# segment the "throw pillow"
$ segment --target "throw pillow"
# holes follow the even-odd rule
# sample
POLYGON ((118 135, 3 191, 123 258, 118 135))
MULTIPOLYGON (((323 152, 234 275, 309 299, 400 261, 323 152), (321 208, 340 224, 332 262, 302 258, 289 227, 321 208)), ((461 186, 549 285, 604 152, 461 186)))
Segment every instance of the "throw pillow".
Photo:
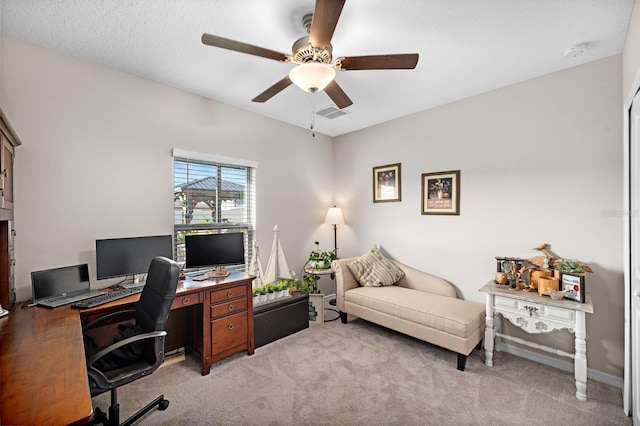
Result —
POLYGON ((363 286, 380 287, 394 284, 404 276, 404 272, 389 260, 383 256, 375 244, 369 251, 349 264, 348 266, 358 282, 363 286))

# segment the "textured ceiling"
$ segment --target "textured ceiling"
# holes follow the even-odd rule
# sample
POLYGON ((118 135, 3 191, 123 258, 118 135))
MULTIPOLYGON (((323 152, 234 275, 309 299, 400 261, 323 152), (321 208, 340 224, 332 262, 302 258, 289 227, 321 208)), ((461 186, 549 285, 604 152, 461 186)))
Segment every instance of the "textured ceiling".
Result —
MULTIPOLYGON (((347 0, 332 40, 334 57, 392 53, 419 53, 420 59, 415 70, 337 72, 337 81, 354 103, 345 109, 348 113, 332 120, 315 115, 315 130, 322 133, 335 136, 542 75, 621 53, 634 0, 347 0), (564 49, 579 43, 588 43, 586 53, 574 58, 563 58, 564 49)), ((294 41, 306 35, 301 23, 302 16, 313 11, 314 0, 1 0, 1 27, 2 33, 197 94, 301 127, 309 128, 314 105, 316 112, 332 104, 326 93, 308 94, 292 85, 265 103, 254 103, 250 100, 286 75, 293 65, 203 45, 200 38, 205 32, 289 54, 294 41)))

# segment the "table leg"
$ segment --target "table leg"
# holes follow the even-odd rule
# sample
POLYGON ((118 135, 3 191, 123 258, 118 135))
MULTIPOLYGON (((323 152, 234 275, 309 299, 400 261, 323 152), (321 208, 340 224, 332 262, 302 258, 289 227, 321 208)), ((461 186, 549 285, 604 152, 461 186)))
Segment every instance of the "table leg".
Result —
POLYGON ((490 367, 493 366, 493 354, 495 334, 494 325, 494 319, 493 296, 487 293, 486 298, 486 318, 485 337, 484 341, 485 351, 485 364, 490 367))
POLYGON ((586 393, 587 385, 587 369, 586 346, 586 332, 585 313, 576 310, 575 348, 575 369, 576 391, 576 398, 581 401, 586 401, 587 399, 586 393))

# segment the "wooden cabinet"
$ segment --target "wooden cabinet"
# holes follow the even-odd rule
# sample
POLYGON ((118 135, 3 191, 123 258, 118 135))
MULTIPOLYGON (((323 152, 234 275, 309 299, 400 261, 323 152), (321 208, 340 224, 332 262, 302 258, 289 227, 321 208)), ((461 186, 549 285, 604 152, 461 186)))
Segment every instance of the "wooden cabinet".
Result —
POLYGON ((22 144, 2 110, 0 109, 0 231, 0 306, 11 310, 15 301, 15 292, 14 269, 15 261, 13 245, 15 233, 13 229, 14 188, 13 179, 15 147, 22 144))
POLYGON ((3 136, 2 139, 2 150, 0 156, 0 208, 13 210, 13 174, 14 152, 14 147, 9 140, 3 136))
POLYGON ((251 280, 229 282, 221 288, 210 291, 209 296, 210 304, 209 308, 211 343, 210 347, 211 353, 209 365, 234 353, 246 350, 251 355, 254 350, 253 321, 253 310, 251 304, 251 280))

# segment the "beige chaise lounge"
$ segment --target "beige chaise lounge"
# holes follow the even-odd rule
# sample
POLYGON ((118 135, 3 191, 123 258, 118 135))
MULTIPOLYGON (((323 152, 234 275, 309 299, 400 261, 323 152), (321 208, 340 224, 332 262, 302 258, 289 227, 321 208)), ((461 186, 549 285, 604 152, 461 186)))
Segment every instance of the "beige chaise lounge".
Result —
POLYGON ((351 314, 366 320, 453 351, 458 354, 457 369, 464 372, 467 357, 483 339, 485 326, 485 305, 457 298, 456 290, 449 282, 430 274, 416 270, 393 260, 388 259, 405 273, 395 284, 376 287, 360 286, 349 266, 357 257, 334 261, 331 268, 336 272, 337 304, 342 323, 347 324, 347 314, 351 314))

